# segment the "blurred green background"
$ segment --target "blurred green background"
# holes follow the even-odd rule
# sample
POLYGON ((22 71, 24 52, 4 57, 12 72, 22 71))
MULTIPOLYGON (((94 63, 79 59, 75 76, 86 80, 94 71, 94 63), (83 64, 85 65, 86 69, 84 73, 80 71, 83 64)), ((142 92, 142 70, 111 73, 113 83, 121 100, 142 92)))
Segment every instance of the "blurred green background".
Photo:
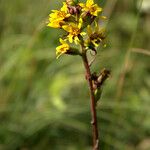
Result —
MULTIPOLYGON (((50 0, 0 0, 0 150, 91 150, 92 141, 90 119, 91 121, 90 110, 90 104, 87 84, 84 75, 84 68, 80 58, 73 56, 69 57, 65 55, 56 60, 55 55, 55 49, 58 44, 58 39, 63 33, 59 30, 46 27, 46 22, 51 9, 55 9, 60 8, 62 1, 50 0)), ((104 8, 104 13, 108 18, 106 25, 108 35, 106 48, 100 48, 92 69, 98 71, 103 68, 111 69, 112 73, 111 76, 104 86, 101 100, 97 108, 99 126, 101 150, 150 150, 150 50, 150 0, 144 0, 141 6, 141 0, 94 0, 104 8)))

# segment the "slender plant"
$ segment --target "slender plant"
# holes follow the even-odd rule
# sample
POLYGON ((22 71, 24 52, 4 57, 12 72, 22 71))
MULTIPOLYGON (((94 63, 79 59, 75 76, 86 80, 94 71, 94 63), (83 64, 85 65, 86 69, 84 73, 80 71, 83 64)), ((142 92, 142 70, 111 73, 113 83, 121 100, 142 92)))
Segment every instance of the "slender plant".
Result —
POLYGON ((82 3, 77 0, 65 0, 67 1, 63 2, 63 6, 58 10, 52 10, 52 13, 50 13, 49 18, 49 22, 47 26, 64 30, 66 34, 62 36, 59 40, 61 44, 56 48, 56 57, 58 58, 63 54, 72 55, 76 55, 81 57, 84 65, 85 71, 85 76, 88 83, 90 94, 91 112, 92 122, 91 120, 93 139, 93 150, 100 150, 99 139, 98 125, 97 118, 96 107, 97 103, 101 96, 101 93, 103 84, 110 74, 110 70, 102 69, 101 73, 91 72, 90 68, 93 63, 93 61, 92 60, 89 64, 89 61, 87 53, 89 51, 94 54, 94 60, 97 53, 97 50, 100 45, 105 46, 105 40, 106 36, 104 28, 100 27, 99 22, 101 20, 106 19, 106 17, 101 15, 103 9, 96 4, 95 4, 93 0, 87 0, 86 3, 82 3))

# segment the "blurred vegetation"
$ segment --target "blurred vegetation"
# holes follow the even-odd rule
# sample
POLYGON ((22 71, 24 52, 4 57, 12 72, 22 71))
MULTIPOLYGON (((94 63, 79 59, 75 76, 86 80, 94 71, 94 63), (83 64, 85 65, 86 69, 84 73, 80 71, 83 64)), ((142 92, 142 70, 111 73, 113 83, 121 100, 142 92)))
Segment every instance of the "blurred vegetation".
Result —
MULTIPOLYGON (((58 44, 58 39, 61 35, 61 31, 48 28, 45 23, 51 9, 59 8, 62 1, 46 0, 0 0, 0 150, 91 150, 91 142, 90 109, 88 90, 84 75, 84 69, 80 58, 71 56, 63 56, 57 60, 55 58, 55 48, 58 44)), ((137 0, 100 0, 100 5, 104 7, 104 14, 109 18, 107 22, 108 40, 107 48, 101 48, 99 49, 97 58, 92 69, 98 71, 104 67, 111 69, 112 73, 111 77, 107 82, 104 88, 101 100, 98 106, 98 116, 101 147, 102 150, 149 150, 150 148, 150 87, 150 67, 149 63, 150 35, 150 11, 143 6, 139 15, 139 8, 142 5, 137 6, 137 0)), ((148 0, 143 0, 147 3, 146 7, 150 5, 148 0)))

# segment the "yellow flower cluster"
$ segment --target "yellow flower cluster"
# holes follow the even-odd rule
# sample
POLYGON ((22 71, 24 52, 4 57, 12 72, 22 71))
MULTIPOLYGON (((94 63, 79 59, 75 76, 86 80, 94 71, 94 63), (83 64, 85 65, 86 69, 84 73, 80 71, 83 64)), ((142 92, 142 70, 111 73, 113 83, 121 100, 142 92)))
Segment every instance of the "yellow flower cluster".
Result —
POLYGON ((85 29, 88 28, 90 27, 88 26, 93 26, 92 23, 95 22, 98 17, 98 15, 101 11, 102 13, 102 8, 96 4, 95 5, 93 0, 87 0, 85 4, 83 3, 78 2, 71 5, 71 3, 69 3, 63 2, 63 5, 60 10, 52 10, 52 12, 49 16, 49 22, 47 26, 55 28, 59 28, 64 30, 66 33, 66 35, 61 38, 60 38, 59 42, 60 40, 61 45, 56 48, 56 53, 57 59, 60 55, 65 54, 71 54, 71 55, 80 53, 74 51, 76 50, 70 46, 80 45, 78 46, 83 45, 87 48, 85 49, 90 49, 90 44, 91 44, 95 47, 97 47, 99 43, 100 43, 102 39, 95 37, 95 39, 90 38, 93 37, 93 32, 86 34, 85 29), (87 16, 88 18, 88 19, 86 18, 87 16), (99 41, 100 41, 100 42, 96 42, 99 41))
POLYGON ((49 22, 48 26, 51 27, 56 28, 60 28, 64 23, 65 25, 65 21, 64 20, 72 15, 68 13, 68 10, 67 5, 64 1, 63 3, 63 7, 59 10, 61 11, 56 10, 52 10, 53 14, 52 12, 49 16, 49 22))

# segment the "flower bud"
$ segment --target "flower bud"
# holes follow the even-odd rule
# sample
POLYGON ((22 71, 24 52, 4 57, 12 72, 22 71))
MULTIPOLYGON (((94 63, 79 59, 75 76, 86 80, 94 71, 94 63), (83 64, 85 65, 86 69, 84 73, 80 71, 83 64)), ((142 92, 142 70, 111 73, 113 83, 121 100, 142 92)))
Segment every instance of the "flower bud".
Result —
POLYGON ((78 0, 66 0, 67 5, 71 5, 74 6, 78 4, 78 0))

